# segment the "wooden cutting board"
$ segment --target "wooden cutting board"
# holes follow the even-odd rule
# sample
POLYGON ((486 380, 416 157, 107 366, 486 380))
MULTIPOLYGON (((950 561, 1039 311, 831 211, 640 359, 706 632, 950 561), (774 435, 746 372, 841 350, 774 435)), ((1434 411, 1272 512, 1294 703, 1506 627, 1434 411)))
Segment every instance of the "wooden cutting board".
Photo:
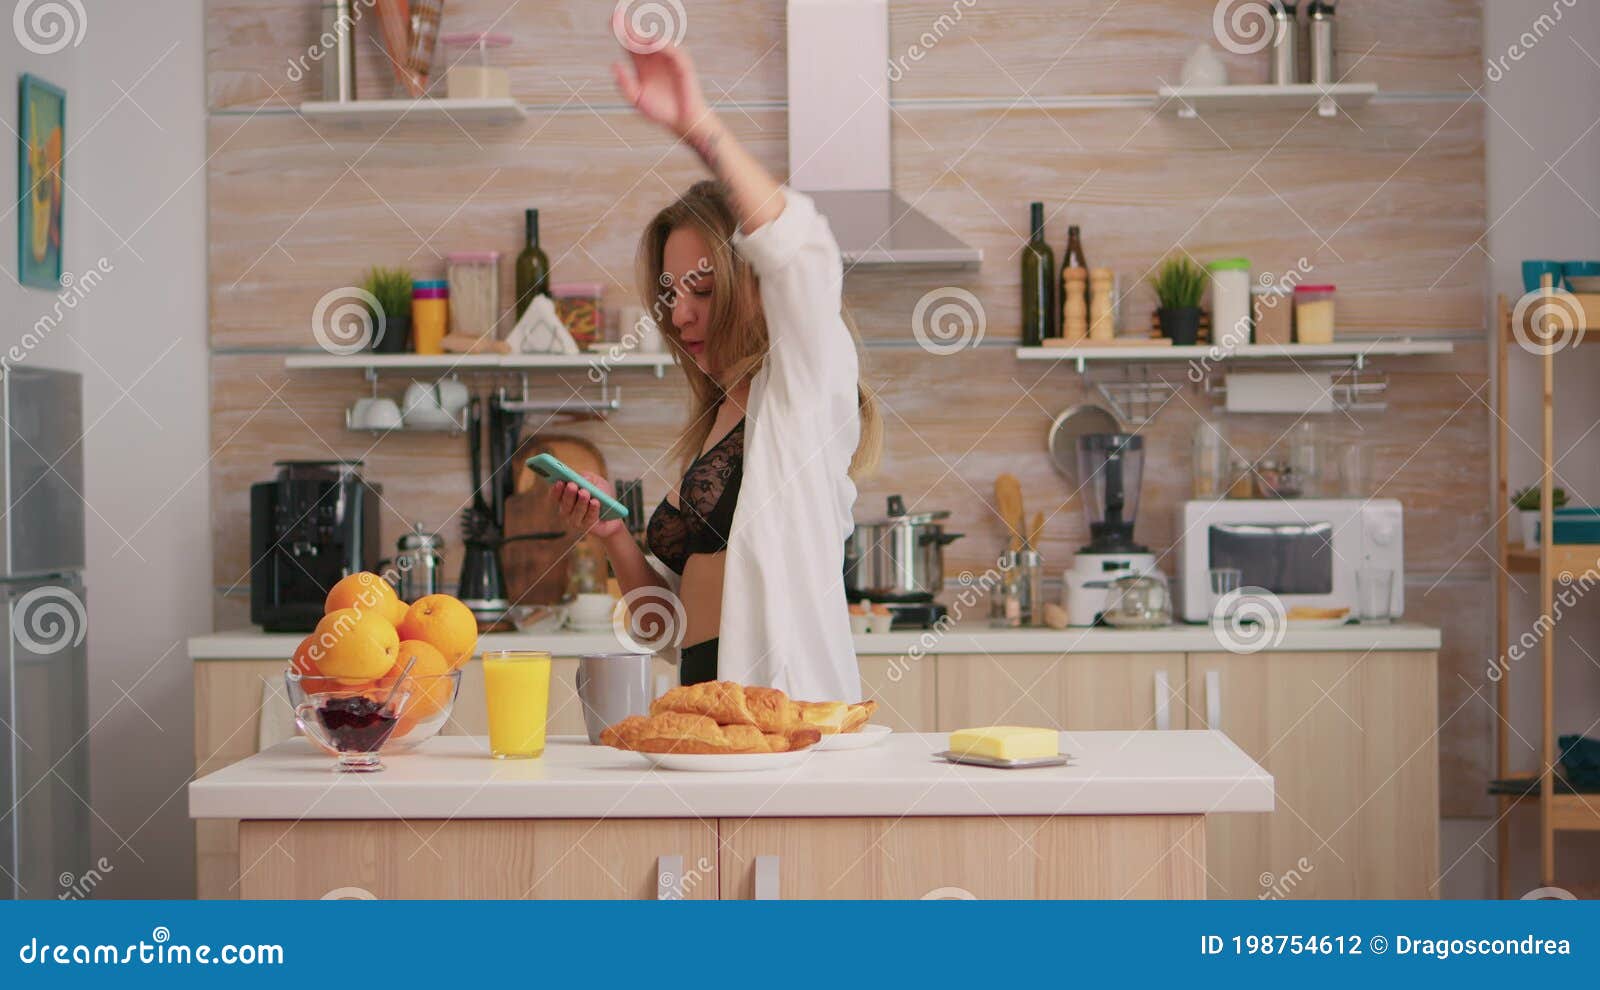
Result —
MULTIPOLYGON (((516 465, 516 492, 505 503, 505 537, 501 560, 508 596, 513 604, 555 604, 565 595, 571 550, 578 539, 563 524, 551 484, 523 466, 526 459, 541 453, 550 453, 581 474, 608 476, 605 458, 598 448, 585 438, 570 435, 540 434, 523 440, 512 462, 516 465)), ((604 559, 597 539, 590 536, 597 559, 604 559)))

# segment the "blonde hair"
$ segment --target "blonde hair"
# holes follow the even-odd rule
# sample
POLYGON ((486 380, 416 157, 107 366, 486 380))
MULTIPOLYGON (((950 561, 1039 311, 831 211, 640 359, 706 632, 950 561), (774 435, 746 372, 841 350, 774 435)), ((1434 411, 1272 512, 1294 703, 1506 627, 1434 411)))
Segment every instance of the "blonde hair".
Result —
MULTIPOLYGON (((690 421, 670 452, 686 468, 702 451, 714 423, 714 411, 727 389, 758 372, 770 346, 756 273, 731 244, 738 225, 726 187, 719 181, 704 179, 658 213, 646 227, 639 244, 636 267, 641 299, 656 321, 691 389, 690 421), (705 372, 683 348, 680 333, 670 318, 672 294, 679 290, 664 273, 664 249, 671 232, 681 228, 695 229, 707 247, 707 257, 700 260, 700 267, 711 271, 712 293, 705 353, 709 366, 724 370, 721 383, 705 372)), ((884 431, 874 395, 857 383, 860 438, 848 469, 851 478, 866 476, 878 467, 884 431)), ((860 370, 866 368, 859 333, 847 309, 840 314, 854 341, 860 370)))

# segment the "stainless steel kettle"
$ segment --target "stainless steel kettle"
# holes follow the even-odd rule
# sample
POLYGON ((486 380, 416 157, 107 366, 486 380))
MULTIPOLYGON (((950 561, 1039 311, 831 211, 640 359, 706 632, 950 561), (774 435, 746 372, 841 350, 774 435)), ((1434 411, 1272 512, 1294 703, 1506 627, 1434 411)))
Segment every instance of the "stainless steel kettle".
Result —
POLYGON ((441 588, 440 576, 443 564, 442 555, 444 540, 439 534, 426 532, 422 524, 417 522, 412 530, 399 538, 394 563, 399 579, 398 594, 405 602, 413 602, 422 597, 438 593, 441 588))

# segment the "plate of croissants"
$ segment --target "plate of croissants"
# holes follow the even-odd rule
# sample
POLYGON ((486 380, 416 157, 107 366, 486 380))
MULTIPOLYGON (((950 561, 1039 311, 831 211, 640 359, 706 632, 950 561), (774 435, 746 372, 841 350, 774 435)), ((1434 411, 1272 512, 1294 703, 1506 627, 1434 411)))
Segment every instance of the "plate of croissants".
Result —
POLYGON ((824 740, 844 735, 862 735, 870 720, 877 702, 796 702, 779 689, 743 686, 731 681, 716 681, 672 688, 652 703, 649 716, 631 716, 603 730, 601 744, 638 753, 661 769, 693 771, 734 771, 776 769, 800 762, 824 740))

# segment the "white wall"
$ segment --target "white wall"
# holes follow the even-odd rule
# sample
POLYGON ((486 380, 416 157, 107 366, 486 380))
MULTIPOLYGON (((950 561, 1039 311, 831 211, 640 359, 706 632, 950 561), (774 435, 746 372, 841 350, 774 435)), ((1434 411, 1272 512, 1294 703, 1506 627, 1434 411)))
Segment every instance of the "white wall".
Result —
MULTIPOLYGON (((188 635, 209 630, 208 357, 206 349, 203 26, 200 0, 85 0, 85 32, 78 45, 47 55, 26 51, 5 17, 0 35, 4 117, 15 128, 15 74, 31 71, 68 90, 64 270, 77 274, 105 259, 110 271, 27 362, 78 370, 84 375, 90 684, 90 745, 94 856, 111 866, 95 896, 182 897, 193 893, 193 840, 183 788, 193 763, 192 674, 183 644, 188 635)), ((0 224, 0 313, 0 351, 17 341, 54 302, 54 294, 16 284, 16 217, 9 210, 0 224)), ((0 189, 16 189, 16 157, 9 143, 0 156, 0 189)))
MULTIPOLYGON (((1484 58, 1491 66, 1486 86, 1487 198, 1490 229, 1485 247, 1491 259, 1490 296, 1503 292, 1513 303, 1522 293, 1520 265, 1523 259, 1600 260, 1600 32, 1600 5, 1586 0, 1486 0, 1484 7, 1484 58)), ((1558 469, 1558 481, 1579 504, 1600 504, 1600 430, 1591 431, 1600 420, 1600 337, 1591 334, 1588 344, 1556 355, 1556 450, 1567 452, 1558 469)), ((1600 611, 1591 604, 1566 616, 1557 631, 1557 733, 1600 733, 1600 611)), ((1513 346, 1506 370, 1512 395, 1510 481, 1513 488, 1537 481, 1540 438, 1540 375, 1538 359, 1513 346)), ((1518 769, 1535 769, 1540 728, 1538 659, 1512 670, 1512 748, 1518 769)), ((1592 835, 1571 837, 1558 848, 1558 878, 1577 884, 1593 881, 1600 845, 1592 835), (1584 859, 1592 868, 1573 870, 1584 859)), ((1537 835, 1528 812, 1515 812, 1514 892, 1537 887, 1537 835)), ((1537 581, 1525 580, 1526 593, 1514 594, 1510 628, 1513 638, 1532 627, 1537 615, 1537 581)), ((1491 821, 1483 820, 1466 838, 1482 837, 1482 846, 1494 849, 1491 821)), ((1477 871, 1488 863, 1481 855, 1468 855, 1461 869, 1477 871)), ((1445 867, 1455 859, 1447 850, 1445 867)))

